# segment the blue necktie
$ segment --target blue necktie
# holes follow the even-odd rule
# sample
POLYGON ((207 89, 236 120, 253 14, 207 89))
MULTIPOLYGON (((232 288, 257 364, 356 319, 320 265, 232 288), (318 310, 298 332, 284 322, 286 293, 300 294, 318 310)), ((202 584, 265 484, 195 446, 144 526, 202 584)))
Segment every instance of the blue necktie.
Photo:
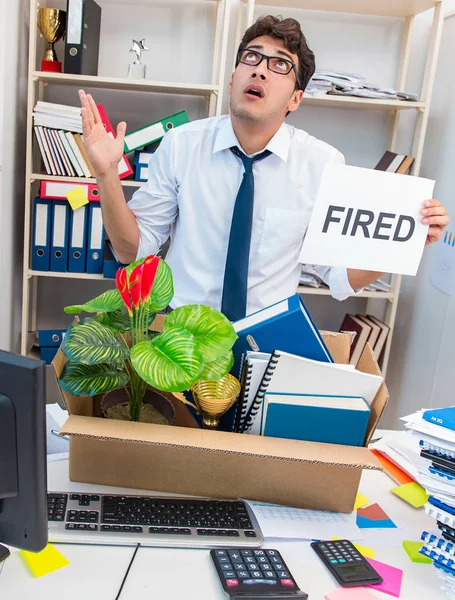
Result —
POLYGON ((248 270, 254 202, 254 186, 253 163, 263 159, 271 154, 268 149, 253 157, 248 157, 236 147, 231 147, 231 151, 242 160, 245 171, 236 199, 233 212, 224 277, 221 311, 229 320, 235 321, 246 316, 247 296, 248 270))

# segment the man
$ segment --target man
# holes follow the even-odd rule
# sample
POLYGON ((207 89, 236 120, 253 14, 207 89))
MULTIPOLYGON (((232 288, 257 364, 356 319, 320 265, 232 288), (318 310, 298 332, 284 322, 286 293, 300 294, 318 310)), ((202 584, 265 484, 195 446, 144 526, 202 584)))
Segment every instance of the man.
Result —
MULTIPOLYGON (((115 140, 106 135, 93 99, 81 90, 84 142, 97 176, 105 227, 120 259, 128 263, 139 257, 157 252, 171 234, 171 245, 166 259, 173 271, 175 292, 172 308, 189 303, 203 303, 222 310, 233 321, 295 293, 300 275, 299 255, 314 203, 323 167, 328 162, 344 162, 343 155, 333 147, 285 123, 285 116, 299 107, 305 88, 315 69, 314 57, 296 20, 269 16, 261 18, 246 31, 240 45, 236 67, 228 86, 231 114, 192 122, 167 133, 150 161, 149 180, 126 205, 116 166, 122 155, 126 123, 119 123, 115 140)), ((318 267, 334 296, 342 300, 378 278, 380 273, 348 269, 318 267)), ((439 240, 449 221, 444 208, 438 200, 425 201, 421 221, 429 225, 427 244, 439 240)))

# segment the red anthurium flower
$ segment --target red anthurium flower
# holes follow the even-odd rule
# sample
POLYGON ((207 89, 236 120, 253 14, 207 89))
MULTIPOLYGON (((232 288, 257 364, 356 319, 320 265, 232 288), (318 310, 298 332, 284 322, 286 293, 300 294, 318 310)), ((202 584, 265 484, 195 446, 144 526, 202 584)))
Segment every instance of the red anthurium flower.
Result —
POLYGON ((132 301, 135 307, 138 309, 141 298, 141 288, 142 274, 144 262, 134 268, 130 275, 128 285, 131 296, 132 301))
POLYGON ((142 277, 141 286, 141 296, 142 302, 147 301, 151 294, 155 279, 157 271, 161 257, 153 255, 150 255, 144 260, 143 265, 142 277))
POLYGON ((129 315, 132 316, 132 306, 130 294, 128 287, 128 278, 127 273, 125 268, 117 269, 116 278, 116 286, 121 296, 124 303, 128 310, 129 315))

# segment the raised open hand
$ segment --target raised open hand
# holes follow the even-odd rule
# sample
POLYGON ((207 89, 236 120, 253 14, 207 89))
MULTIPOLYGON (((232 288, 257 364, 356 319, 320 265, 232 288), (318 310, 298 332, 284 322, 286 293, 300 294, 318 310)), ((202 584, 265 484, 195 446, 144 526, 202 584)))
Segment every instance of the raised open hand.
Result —
POLYGON ((123 156, 124 146, 124 138, 126 130, 126 122, 121 122, 117 125, 116 138, 114 138, 106 132, 105 128, 101 120, 98 109, 94 100, 90 94, 86 94, 84 90, 79 90, 79 94, 82 110, 83 141, 87 151, 90 160, 97 176, 102 176, 112 171, 117 172, 119 162, 123 156))

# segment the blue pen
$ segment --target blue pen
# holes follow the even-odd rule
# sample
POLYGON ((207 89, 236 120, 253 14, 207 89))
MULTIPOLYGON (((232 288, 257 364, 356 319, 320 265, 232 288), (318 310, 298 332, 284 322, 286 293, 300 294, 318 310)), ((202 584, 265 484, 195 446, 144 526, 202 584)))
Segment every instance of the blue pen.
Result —
POLYGON ((69 440, 69 437, 66 435, 60 436, 58 431, 56 430, 51 430, 51 433, 57 437, 61 439, 69 440))

